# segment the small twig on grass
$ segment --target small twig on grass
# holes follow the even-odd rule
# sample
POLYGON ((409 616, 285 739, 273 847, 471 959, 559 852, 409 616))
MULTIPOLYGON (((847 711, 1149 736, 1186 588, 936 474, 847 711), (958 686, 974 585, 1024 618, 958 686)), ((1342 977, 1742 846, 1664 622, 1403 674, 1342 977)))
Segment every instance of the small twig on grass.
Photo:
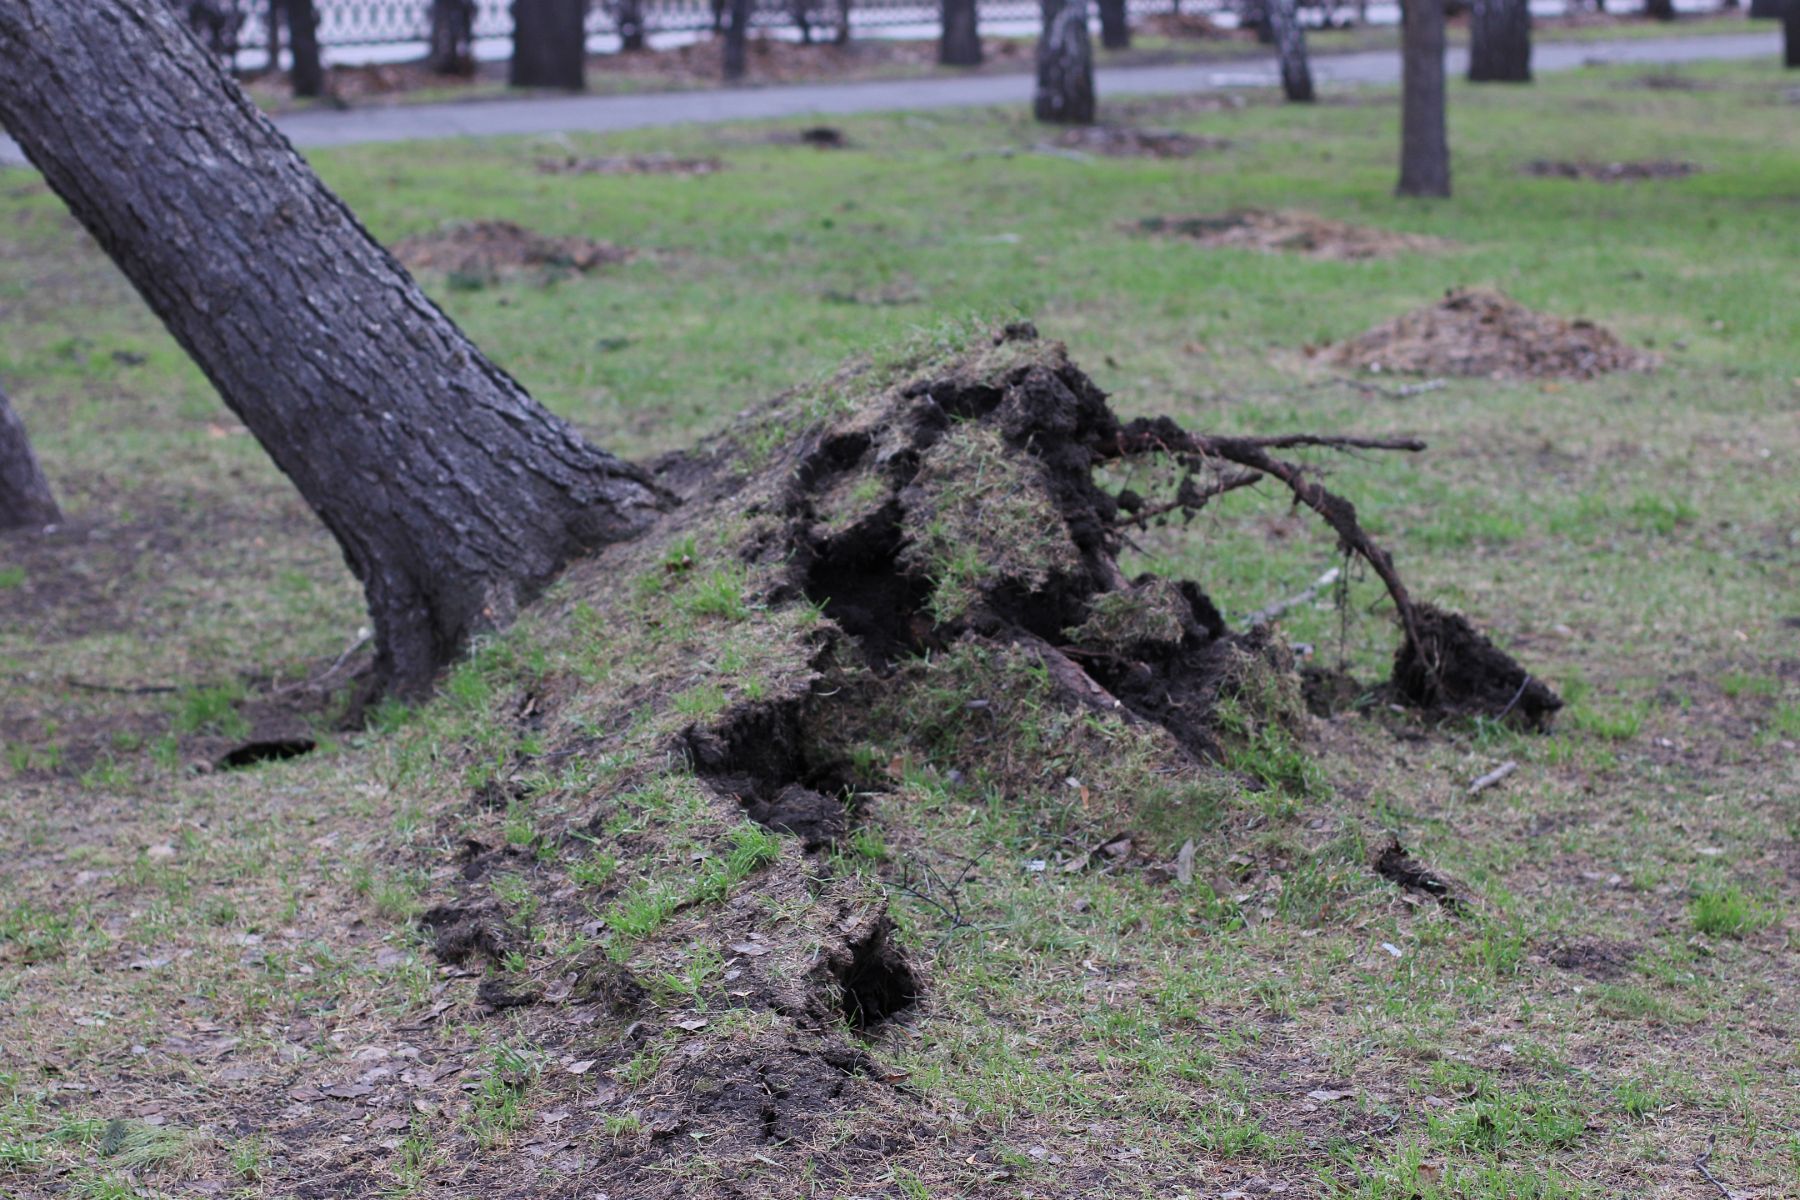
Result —
POLYGON ((944 918, 948 926, 938 942, 936 949, 940 950, 960 930, 977 928, 964 917, 961 901, 961 887, 983 860, 978 856, 966 860, 954 882, 947 882, 935 868, 928 864, 920 864, 920 876, 915 879, 913 862, 902 863, 900 878, 885 885, 906 895, 936 911, 944 918))
POLYGON ((355 652, 370 641, 373 635, 371 629, 367 626, 359 628, 356 635, 332 664, 317 676, 309 680, 300 681, 274 689, 270 694, 274 696, 286 695, 294 692, 318 688, 339 671, 355 652))
POLYGON ((1516 761, 1508 760, 1496 768, 1480 776, 1471 783, 1466 793, 1470 796, 1474 796, 1504 780, 1519 767, 1516 761))
POLYGON ((173 685, 152 685, 124 686, 96 683, 69 677, 65 681, 68 686, 81 690, 111 694, 130 695, 173 694, 181 689, 173 685))
POLYGON ((1739 1200, 1738 1194, 1721 1182, 1709 1169, 1709 1164, 1715 1148, 1717 1134, 1709 1135, 1705 1151, 1695 1158, 1693 1166, 1703 1177, 1715 1187, 1726 1200, 1739 1200))
POLYGON ((1333 566, 1322 574, 1307 588, 1291 597, 1273 603, 1251 614, 1247 619, 1250 626, 1270 624, 1294 609, 1311 602, 1327 589, 1336 584, 1341 575, 1341 568, 1333 566))
POLYGON ((1448 382, 1441 378, 1434 378, 1415 384, 1407 384, 1392 389, 1366 380, 1344 377, 1340 377, 1341 381, 1362 392, 1377 394, 1393 399, 1405 399, 1445 388, 1448 382))
POLYGON ((1273 449, 1308 447, 1339 449, 1362 449, 1413 452, 1421 452, 1427 449, 1427 443, 1415 438, 1384 439, 1349 436, 1331 436, 1293 434, 1264 437, 1233 438, 1228 440, 1244 445, 1273 449))

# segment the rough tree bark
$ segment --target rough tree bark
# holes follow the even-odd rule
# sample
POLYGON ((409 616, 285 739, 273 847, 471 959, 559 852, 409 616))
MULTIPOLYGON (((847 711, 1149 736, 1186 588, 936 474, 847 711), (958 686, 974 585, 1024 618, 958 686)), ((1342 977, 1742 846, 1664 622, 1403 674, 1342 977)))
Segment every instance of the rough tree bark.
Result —
POLYGON ((1042 0, 1043 28, 1037 54, 1037 83, 1034 101, 1034 113, 1038 120, 1062 124, 1091 124, 1095 121, 1096 104, 1093 81, 1092 48, 1089 32, 1086 0, 1042 0))
POLYGON ((585 89, 585 22, 586 0, 513 0, 513 52, 509 73, 509 85, 516 87, 538 87, 577 91, 585 89))
POLYGON ((1471 35, 1468 79, 1472 82, 1531 82, 1531 21, 1527 0, 1473 0, 1471 15, 1471 35))
POLYGON ((473 73, 475 65, 472 48, 475 0, 432 0, 431 19, 427 67, 434 73, 449 75, 468 75, 473 73))
POLYGON ((728 17, 724 32, 722 71, 725 81, 739 81, 745 76, 747 69, 747 38, 750 15, 750 0, 727 0, 728 17))
POLYGON ((1277 46, 1284 95, 1289 102, 1310 103, 1316 99, 1307 52, 1304 27, 1299 19, 1295 0, 1269 0, 1267 9, 1277 46))
POLYGON ((290 80, 294 95, 300 97, 320 97, 324 91, 324 75, 321 51, 317 34, 317 16, 313 0, 284 0, 283 5, 288 24, 290 52, 292 57, 290 80))
POLYGON ((1098 0, 1097 5, 1101 28, 1101 45, 1107 49, 1128 49, 1131 44, 1131 39, 1126 0, 1098 0))
POLYGON ((0 390, 0 530, 39 528, 60 522, 61 514, 39 465, 23 424, 12 409, 4 390, 0 390))
POLYGON ((639 470, 584 442, 570 426, 535 403, 438 309, 163 6, 131 0, 0 0, 0 121, 333 532, 366 592, 377 635, 377 679, 400 694, 416 693, 480 631, 502 624, 580 550, 636 534, 653 514, 660 496, 639 470))
POLYGON ((1450 196, 1450 168, 1445 109, 1445 17, 1443 0, 1403 0, 1402 123, 1401 171, 1396 191, 1402 196, 1446 197, 1450 196))
POLYGON ((979 66, 984 58, 979 33, 976 0, 941 0, 941 32, 939 52, 939 61, 942 65, 959 66, 979 66))

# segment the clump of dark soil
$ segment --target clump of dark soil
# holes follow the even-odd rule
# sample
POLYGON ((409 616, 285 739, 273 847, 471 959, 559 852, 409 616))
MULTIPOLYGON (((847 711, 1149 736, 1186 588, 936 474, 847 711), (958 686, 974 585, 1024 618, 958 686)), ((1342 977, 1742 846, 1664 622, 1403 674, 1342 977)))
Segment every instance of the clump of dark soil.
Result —
POLYGON ((1695 91, 1716 90, 1717 84, 1681 74, 1671 69, 1648 72, 1618 85, 1626 88, 1679 91, 1695 91))
POLYGON ((1115 157, 1143 157, 1163 159, 1186 158, 1201 152, 1224 149, 1231 145, 1228 139, 1190 134, 1175 130, 1115 125, 1097 125, 1069 128, 1054 139, 1055 146, 1115 157))
POLYGON ((1672 160, 1652 160, 1603 162, 1584 160, 1534 160, 1523 168, 1524 173, 1537 177, 1571 179, 1610 183, 1629 182, 1682 178, 1697 173, 1700 168, 1691 162, 1672 160))
POLYGON ((1633 943, 1593 939, 1587 939, 1560 944, 1549 952, 1548 961, 1554 966, 1602 982, 1614 980, 1626 974, 1635 962, 1640 948, 1633 943))
POLYGON ((1454 881, 1418 862, 1395 838, 1391 836, 1374 849, 1370 861, 1376 874, 1396 884, 1406 891, 1435 900, 1448 911, 1460 914, 1469 907, 1468 892, 1454 881))
POLYGON ((1443 250, 1451 244, 1442 239, 1344 223, 1303 213, 1246 208, 1208 215, 1146 218, 1138 223, 1140 233, 1185 238, 1210 247, 1246 249, 1269 253, 1290 253, 1330 261, 1351 261, 1443 250))
POLYGON ((653 175, 700 176, 715 174, 725 169, 726 163, 718 157, 687 157, 665 154, 548 158, 538 160, 537 168, 540 173, 551 174, 653 175))
POLYGON ((396 257, 411 270, 440 272, 455 277, 490 279, 532 268, 586 272, 628 261, 632 252, 615 244, 579 236, 553 236, 538 234, 509 221, 478 221, 449 223, 433 233, 404 238, 391 247, 396 257))
POLYGON ((1660 361, 1655 355, 1632 348, 1604 328, 1584 319, 1569 321, 1528 309, 1495 289, 1471 288, 1450 290, 1442 300, 1404 314, 1338 346, 1330 355, 1333 362, 1372 371, 1510 379, 1592 378, 1612 371, 1652 371, 1660 361))
POLYGON ((1417 606, 1417 623, 1422 647, 1418 650, 1404 642, 1396 655, 1392 676, 1394 690, 1411 703, 1448 712, 1489 715, 1502 719, 1515 719, 1532 730, 1547 727, 1553 714, 1563 706, 1561 698, 1502 651, 1460 615, 1424 603, 1417 606))

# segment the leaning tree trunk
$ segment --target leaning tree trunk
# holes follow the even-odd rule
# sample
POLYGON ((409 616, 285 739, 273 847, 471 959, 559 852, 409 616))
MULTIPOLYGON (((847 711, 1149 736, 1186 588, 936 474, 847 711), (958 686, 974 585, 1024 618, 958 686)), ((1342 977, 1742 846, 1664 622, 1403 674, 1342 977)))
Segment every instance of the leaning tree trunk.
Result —
POLYGON ((1086 0, 1043 0, 1043 29, 1037 54, 1037 84, 1034 102, 1034 112, 1037 120, 1063 124, 1090 124, 1094 123, 1096 105, 1093 79, 1092 48, 1089 34, 1086 0))
POLYGON ((427 66, 433 73, 445 75, 472 75, 475 67, 472 47, 475 10, 474 0, 433 0, 430 12, 430 30, 427 66))
POLYGON ((1115 50, 1129 49, 1131 42, 1126 0, 1098 0, 1097 5, 1101 28, 1101 43, 1103 48, 1115 50))
POLYGON ((1531 82, 1531 19, 1527 0, 1473 0, 1471 15, 1471 34, 1468 79, 1472 82, 1531 82))
POLYGON ((1311 103, 1316 99, 1307 52, 1304 28, 1299 19, 1295 0, 1269 0, 1267 9, 1275 36, 1284 95, 1289 102, 1311 103))
POLYGON ((1445 109, 1445 17, 1443 0, 1403 0, 1402 123, 1401 167, 1397 193, 1404 196, 1443 197, 1450 196, 1450 170, 1445 109))
POLYGON ((725 81, 739 81, 745 76, 747 69, 747 38, 750 15, 750 0, 728 0, 728 17, 724 35, 722 70, 725 81))
POLYGON ((634 53, 646 50, 647 38, 642 0, 619 0, 616 13, 616 26, 620 41, 621 52, 634 53))
POLYGON ((42 527, 60 522, 61 514, 39 465, 23 424, 12 409, 4 391, 0 389, 0 530, 42 527))
POLYGON ((941 0, 941 34, 939 52, 939 63, 951 66, 979 66, 984 58, 978 28, 977 0, 941 0))
POLYGON ((502 624, 577 551, 640 532, 660 500, 640 471, 585 443, 570 426, 535 403, 438 309, 163 6, 133 0, 0 0, 0 122, 137 289, 331 530, 365 590, 377 633, 377 677, 392 690, 415 694, 480 631, 502 624))
POLYGON ((516 87, 536 87, 578 91, 585 89, 585 22, 586 0, 513 0, 513 52, 509 73, 509 85, 516 87))
POLYGON ((294 96, 311 98, 322 96, 324 89, 324 76, 321 52, 317 34, 317 16, 313 0, 283 0, 289 28, 289 40, 292 62, 290 80, 294 96))

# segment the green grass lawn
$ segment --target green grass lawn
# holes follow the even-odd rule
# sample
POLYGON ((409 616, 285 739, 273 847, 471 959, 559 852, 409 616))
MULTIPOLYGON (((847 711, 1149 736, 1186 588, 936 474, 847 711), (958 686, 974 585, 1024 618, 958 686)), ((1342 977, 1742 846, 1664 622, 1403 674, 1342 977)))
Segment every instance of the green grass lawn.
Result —
MULTIPOLYGON (((1422 1200, 1707 1195, 1695 1156, 1730 1186, 1773 1198, 1799 1190, 1800 550, 1800 133, 1792 77, 1773 64, 1688 67, 1694 90, 1642 87, 1640 70, 1581 70, 1524 88, 1451 88, 1455 200, 1395 200, 1395 96, 1371 90, 1307 108, 1193 99, 1110 104, 1105 117, 1229 140, 1188 160, 1133 160, 1040 153, 1046 132, 1011 110, 847 118, 847 150, 811 150, 765 124, 316 152, 314 164, 383 241, 480 218, 621 242, 637 257, 614 269, 425 285, 530 392, 611 449, 642 458, 690 446, 786 388, 829 399, 840 362, 1022 316, 1062 341, 1126 416, 1166 413, 1202 430, 1422 436, 1428 453, 1321 459, 1419 593, 1466 611, 1571 701, 1547 737, 1476 722, 1427 732, 1385 709, 1305 721, 1297 738, 1240 713, 1219 790, 1164 787, 1131 732, 1065 716, 1003 663, 968 662, 960 692, 900 691, 855 720, 932 730, 885 767, 895 783, 829 870, 834 886, 889 896, 927 998, 869 1048, 907 1093, 875 1116, 848 1110, 828 1144, 772 1143, 752 1160, 711 1156, 704 1136, 658 1132, 658 1106, 694 1048, 766 1036, 775 1017, 734 1007, 718 947, 696 941, 697 913, 755 911, 798 931, 818 916, 793 852, 722 826, 690 776, 649 760, 588 754, 470 814, 468 797, 544 751, 516 728, 524 684, 667 689, 621 712, 643 745, 790 672, 806 616, 764 609, 729 543, 640 548, 612 584, 657 634, 592 625, 578 580, 549 616, 455 672, 438 704, 349 735, 318 722, 323 752, 240 776, 190 771, 193 761, 274 719, 281 688, 328 671, 366 618, 330 539, 107 262, 30 173, 0 170, 0 373, 70 514, 69 533, 0 549, 0 1195, 494 1195, 497 1184, 553 1194, 621 1156, 643 1156, 642 1195, 1197 1196, 1280 1184, 1291 1194, 1422 1200), (457 887, 463 835, 516 850, 493 893, 516 916, 569 888, 617 887, 598 917, 612 954, 648 980, 650 1035, 610 1021, 548 1041, 542 1008, 480 1018, 460 977, 431 956, 414 920, 457 887), (1312 352, 1467 284, 1496 285, 1535 309, 1595 320, 1665 359, 1655 374, 1526 383, 1462 379, 1401 399, 1312 352), (1277 207, 1448 240, 1447 250, 1349 263, 1205 248, 1136 234, 1141 218, 1277 207), (964 715, 1004 695, 1038 741, 1003 802, 948 773, 983 754, 964 715), (1412 904, 1365 869, 1364 850, 1385 829, 1481 899, 1467 918, 1412 904), (629 151, 720 156, 728 169, 699 178, 542 175, 539 158, 629 151), (1056 861, 1125 829, 1159 862, 1193 839, 1202 864, 1186 889, 1151 871, 1061 872, 1056 861), (1523 176, 1530 159, 1687 159, 1702 170, 1682 180, 1610 185, 1523 176), (954 879, 968 857, 984 864, 958 889, 966 926, 896 885, 904 866, 954 879), (595 796, 624 796, 566 862, 539 837, 595 796), (884 1166, 849 1179, 822 1169, 864 1123, 885 1132, 884 1166), (355 1088, 425 1071, 411 1108, 367 1109, 355 1088), (1467 783, 1506 759, 1519 769, 1475 798, 1467 783)), ((1194 525, 1148 531, 1126 565, 1193 578, 1232 616, 1296 592, 1337 559, 1329 537, 1261 488, 1216 501, 1194 525)), ((1372 580, 1355 578, 1346 597, 1292 613, 1283 634, 1373 680, 1394 644, 1372 580)), ((599 935, 572 927, 517 951, 534 973, 599 935)), ((597 706, 582 737, 614 735, 597 706)))

